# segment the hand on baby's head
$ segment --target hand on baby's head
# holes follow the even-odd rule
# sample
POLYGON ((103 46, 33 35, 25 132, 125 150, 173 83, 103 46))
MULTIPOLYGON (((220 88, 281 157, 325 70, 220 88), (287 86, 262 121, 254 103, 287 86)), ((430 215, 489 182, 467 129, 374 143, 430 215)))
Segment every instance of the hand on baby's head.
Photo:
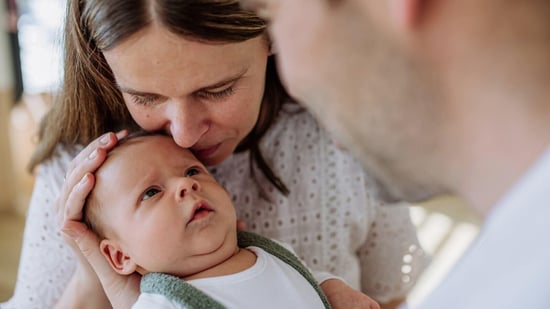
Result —
POLYGON ((169 136, 154 134, 146 134, 124 138, 117 147, 110 151, 104 164, 96 171, 96 183, 93 191, 90 195, 86 211, 86 219, 94 229, 102 234, 101 250, 115 271, 122 274, 156 272, 165 272, 183 277, 198 273, 219 263, 234 253, 237 247, 236 238, 236 214, 227 191, 217 182, 202 163, 187 149, 179 148, 169 136))

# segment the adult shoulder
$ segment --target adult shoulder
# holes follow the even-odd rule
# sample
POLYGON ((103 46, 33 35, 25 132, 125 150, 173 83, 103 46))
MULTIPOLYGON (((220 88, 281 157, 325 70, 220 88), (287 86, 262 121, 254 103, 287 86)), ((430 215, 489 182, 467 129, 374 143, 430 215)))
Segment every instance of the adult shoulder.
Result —
POLYGON ((60 144, 56 146, 56 147, 52 156, 41 163, 38 167, 36 177, 45 179, 52 184, 52 187, 61 187, 65 174, 68 168, 70 163, 75 156, 83 149, 83 145, 66 145, 60 144))

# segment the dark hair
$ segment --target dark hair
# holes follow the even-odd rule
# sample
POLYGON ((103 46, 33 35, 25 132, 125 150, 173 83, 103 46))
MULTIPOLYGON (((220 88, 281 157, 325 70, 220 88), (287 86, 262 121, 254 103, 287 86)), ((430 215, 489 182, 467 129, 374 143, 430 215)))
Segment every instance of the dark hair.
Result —
MULTIPOLYGON (((241 42, 265 34, 266 23, 253 13, 242 9, 237 0, 160 0, 156 1, 134 0, 68 0, 64 32, 64 82, 60 93, 51 109, 43 119, 39 133, 40 142, 32 158, 29 166, 31 170, 37 165, 52 156, 57 144, 73 145, 78 144, 85 145, 107 131, 117 131, 123 128, 135 129, 138 127, 127 110, 121 93, 116 86, 114 77, 101 51, 108 50, 145 27, 154 23, 159 23, 170 31, 184 37, 211 43, 222 43, 241 42)), ((259 141, 278 116, 282 104, 290 98, 278 78, 274 57, 270 55, 267 66, 265 90, 257 123, 252 130, 238 146, 237 151, 250 150, 251 168, 255 162, 270 182, 284 194, 288 194, 288 189, 266 163, 259 148, 259 141)))

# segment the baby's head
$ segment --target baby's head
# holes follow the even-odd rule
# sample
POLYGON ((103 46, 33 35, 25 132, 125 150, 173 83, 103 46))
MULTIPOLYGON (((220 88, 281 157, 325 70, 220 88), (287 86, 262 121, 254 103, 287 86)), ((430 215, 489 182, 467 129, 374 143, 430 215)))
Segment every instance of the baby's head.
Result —
POLYGON ((113 268, 120 274, 159 272, 167 273, 181 277, 190 276, 220 263, 233 254, 237 248, 236 229, 236 214, 228 193, 208 172, 189 150, 178 147, 170 137, 158 134, 141 135, 123 139, 118 146, 109 152, 107 159, 95 174, 95 186, 89 196, 85 209, 85 220, 91 228, 99 234, 101 239, 100 249, 113 268))

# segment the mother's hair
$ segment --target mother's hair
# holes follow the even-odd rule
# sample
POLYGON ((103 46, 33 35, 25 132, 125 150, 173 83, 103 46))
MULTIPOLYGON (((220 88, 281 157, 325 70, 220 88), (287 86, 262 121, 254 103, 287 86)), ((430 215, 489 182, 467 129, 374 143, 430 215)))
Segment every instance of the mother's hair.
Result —
MULTIPOLYGON (((115 0, 68 0, 64 32, 64 78, 62 87, 51 109, 44 118, 40 126, 38 147, 32 158, 29 166, 31 170, 45 160, 51 157, 57 144, 72 145, 79 144, 86 145, 102 134, 109 131, 117 131, 122 128, 137 128, 124 103, 122 95, 116 85, 113 74, 104 57, 102 52, 112 48, 140 30, 154 23, 158 23, 172 32, 185 38, 214 44, 240 42, 265 34, 266 23, 252 12, 242 9, 237 0, 115 0)), ((278 114, 282 105, 289 97, 280 82, 272 55, 268 59, 265 90, 258 121, 249 135, 239 144, 237 151, 251 150, 251 169, 255 162, 269 180, 282 192, 287 194, 288 190, 266 163, 259 149, 259 141, 274 121, 278 114)), ((266 34, 266 44, 270 43, 266 34)))

